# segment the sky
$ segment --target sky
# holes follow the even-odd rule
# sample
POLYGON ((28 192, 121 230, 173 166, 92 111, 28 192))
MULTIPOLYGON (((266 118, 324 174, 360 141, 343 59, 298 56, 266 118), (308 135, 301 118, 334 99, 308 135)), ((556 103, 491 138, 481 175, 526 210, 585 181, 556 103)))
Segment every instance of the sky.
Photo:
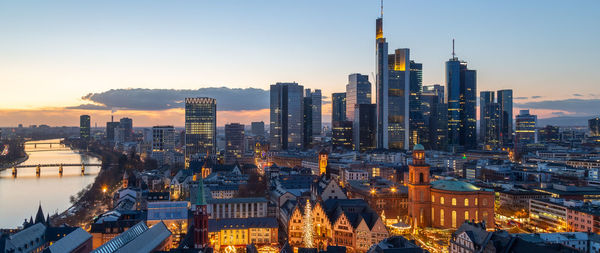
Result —
MULTIPOLYGON (((183 125, 182 97, 209 95, 217 97, 219 125, 232 122, 268 121, 268 86, 277 82, 295 81, 307 88, 321 88, 326 99, 323 107, 324 121, 330 121, 330 93, 344 91, 348 73, 364 73, 372 77, 375 67, 375 21, 380 11, 379 0, 227 1, 32 1, 0 1, 0 126, 15 126, 19 124, 78 125, 80 114, 91 114, 93 124, 103 126, 113 112, 115 118, 132 117, 136 126, 164 124, 183 125)), ((423 85, 444 84, 444 63, 451 55, 452 38, 456 39, 456 55, 478 73, 478 90, 514 89, 515 110, 530 109, 540 117, 597 115, 600 107, 599 44, 600 0, 565 1, 389 1, 384 2, 384 34, 391 48, 411 48, 411 59, 423 63, 423 85)))

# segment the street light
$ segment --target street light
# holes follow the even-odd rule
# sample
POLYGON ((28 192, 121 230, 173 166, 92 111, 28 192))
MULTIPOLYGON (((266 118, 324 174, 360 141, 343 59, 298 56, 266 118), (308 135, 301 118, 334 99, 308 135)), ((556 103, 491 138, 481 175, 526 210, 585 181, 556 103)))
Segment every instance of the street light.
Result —
POLYGON ((107 192, 107 187, 105 186, 102 187, 102 192, 105 193, 107 192))

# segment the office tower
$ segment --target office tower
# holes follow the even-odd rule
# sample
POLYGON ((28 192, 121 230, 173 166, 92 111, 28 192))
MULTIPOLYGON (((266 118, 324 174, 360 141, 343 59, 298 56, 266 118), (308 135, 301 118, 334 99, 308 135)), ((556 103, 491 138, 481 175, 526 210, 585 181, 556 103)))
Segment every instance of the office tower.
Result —
POLYGON ((311 89, 306 89, 305 93, 305 97, 311 99, 311 106, 312 114, 311 112, 312 118, 311 120, 312 124, 312 136, 320 136, 322 129, 322 95, 320 89, 316 89, 312 92, 311 89))
POLYGON ((81 115, 80 118, 80 139, 84 141, 89 141, 91 136, 91 127, 90 116, 88 115, 81 115))
POLYGON ((376 126, 377 109, 376 104, 356 104, 354 109, 355 115, 353 123, 353 142, 354 150, 362 152, 376 148, 376 126))
POLYGON ((353 124, 353 122, 349 121, 334 121, 332 124, 332 146, 335 148, 349 149, 348 150, 352 149, 353 124))
POLYGON ((438 99, 437 103, 445 103, 444 98, 445 100, 444 86, 439 84, 435 84, 433 85, 423 86, 423 93, 427 93, 431 94, 436 95, 438 99))
POLYGON ((119 135, 118 142, 129 142, 133 141, 133 134, 132 119, 126 117, 120 119, 119 128, 119 135))
POLYGON ((254 136, 259 136, 264 137, 265 133, 265 126, 263 121, 259 121, 261 122, 252 122, 251 125, 251 131, 254 136))
POLYGON ((106 125, 106 139, 111 142, 117 141, 115 139, 115 131, 118 131, 119 127, 119 122, 115 122, 111 120, 111 122, 107 122, 106 125))
POLYGON ((225 162, 229 164, 233 164, 239 159, 241 159, 245 151, 244 148, 244 130, 245 126, 243 124, 235 123, 225 124, 225 139, 226 143, 225 150, 225 162))
POLYGON ((476 71, 467 68, 467 63, 463 61, 459 61, 454 52, 454 44, 453 49, 452 58, 446 62, 446 99, 448 107, 448 148, 453 151, 457 151, 463 149, 472 149, 476 147, 476 71))
POLYGON ((303 95, 304 91, 303 86, 293 83, 278 83, 270 87, 270 147, 273 150, 303 149, 303 95))
POLYGON ((600 136, 600 118, 598 117, 591 119, 588 120, 588 124, 590 133, 590 136, 597 137, 595 136, 600 136))
POLYGON ((356 104, 371 104, 371 88, 372 90, 371 84, 368 79, 368 75, 363 75, 356 73, 348 75, 348 83, 346 86, 346 120, 353 121, 354 117, 354 109, 356 104))
POLYGON ((429 145, 424 145, 426 149, 439 150, 446 150, 447 144, 447 133, 448 127, 447 118, 448 114, 447 105, 443 103, 443 95, 444 93, 443 86, 439 85, 435 85, 433 86, 424 86, 423 92, 421 95, 421 104, 424 117, 428 127, 429 145))
POLYGON ((485 113, 480 122, 482 121, 486 124, 483 126, 485 130, 483 134, 483 142, 485 150, 491 150, 499 148, 500 140, 501 113, 500 106, 498 103, 493 102, 491 103, 484 104, 485 107, 483 111, 485 113))
POLYGON ((158 164, 169 164, 173 162, 175 147, 175 130, 173 126, 152 126, 151 140, 152 146, 151 153, 151 157, 156 160, 157 160, 158 164))
POLYGON ((539 141, 543 143, 556 143, 560 142, 560 128, 557 126, 555 126, 548 125, 538 130, 539 141))
POLYGON ((513 143, 513 90, 497 90, 497 102, 500 106, 501 115, 500 140, 501 141, 500 145, 504 147, 510 147, 513 143))
POLYGON ((484 143, 486 138, 486 127, 488 123, 489 117, 486 110, 488 105, 495 102, 495 93, 492 91, 482 91, 480 92, 479 107, 480 112, 479 117, 479 138, 480 142, 484 143))
POLYGON ((515 121, 516 125, 515 138, 515 148, 521 148, 528 144, 535 143, 535 138, 537 115, 531 115, 528 110, 520 110, 520 114, 516 116, 516 120, 515 121))
POLYGON ((422 105, 422 65, 421 63, 415 63, 414 61, 410 61, 410 83, 409 106, 409 136, 410 148, 417 144, 421 144, 427 147, 429 141, 428 126, 426 121, 424 109, 422 105))
POLYGON ((216 99, 205 97, 199 97, 195 98, 185 98, 185 149, 186 169, 191 159, 201 158, 216 155, 216 130, 217 104, 216 99))
POLYGON ((378 91, 379 99, 377 103, 378 109, 378 113, 377 120, 378 124, 377 133, 377 147, 385 149, 407 149, 409 146, 409 102, 410 80, 410 72, 409 49, 396 49, 393 54, 388 55, 388 67, 387 84, 379 85, 378 88, 381 92, 378 91))
MULTIPOLYGON (((302 129, 303 133, 303 146, 306 148, 310 147, 313 138, 313 113, 312 98, 309 94, 309 96, 306 96, 302 99, 304 100, 303 105, 303 125, 302 129)), ((310 89, 308 92, 310 93, 310 89)))
POLYGON ((346 119, 346 93, 333 93, 332 96, 332 123, 338 121, 345 121, 346 119))

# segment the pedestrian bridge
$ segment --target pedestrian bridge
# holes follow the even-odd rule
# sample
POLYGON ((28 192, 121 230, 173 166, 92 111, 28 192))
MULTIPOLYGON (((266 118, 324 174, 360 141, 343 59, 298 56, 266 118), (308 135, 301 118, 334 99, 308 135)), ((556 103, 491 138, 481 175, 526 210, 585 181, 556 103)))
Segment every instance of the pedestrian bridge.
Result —
POLYGON ((63 168, 66 167, 81 167, 81 175, 85 175, 85 167, 96 166, 102 166, 102 164, 100 163, 47 163, 49 164, 25 165, 21 165, 13 166, 12 169, 12 173, 13 177, 17 177, 18 173, 18 169, 23 168, 36 168, 36 176, 40 177, 41 173, 41 169, 43 168, 54 167, 54 168, 58 167, 58 171, 59 175, 63 176, 63 168))

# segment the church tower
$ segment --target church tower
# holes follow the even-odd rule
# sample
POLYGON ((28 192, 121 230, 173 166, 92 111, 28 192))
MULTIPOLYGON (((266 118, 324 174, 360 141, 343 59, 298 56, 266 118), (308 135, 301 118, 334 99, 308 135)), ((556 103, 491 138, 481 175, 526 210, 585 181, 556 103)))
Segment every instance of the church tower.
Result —
POLYGON ((208 220, 207 203, 206 203, 204 187, 202 178, 198 178, 198 189, 197 193, 193 219, 194 219, 193 225, 194 227, 194 249, 202 249, 209 246, 208 229, 208 220))
POLYGON ((129 177, 127 172, 126 170, 123 176, 122 183, 122 188, 124 189, 128 188, 129 184, 129 177))
POLYGON ((326 171, 328 159, 328 152, 324 149, 322 149, 319 153, 318 157, 319 169, 319 175, 327 174, 326 173, 326 171))
POLYGON ((412 162, 409 166, 409 180, 408 184, 409 198, 409 214, 410 224, 413 229, 420 227, 431 227, 431 196, 430 173, 430 166, 425 163, 425 151, 423 145, 418 144, 414 146, 412 162))

